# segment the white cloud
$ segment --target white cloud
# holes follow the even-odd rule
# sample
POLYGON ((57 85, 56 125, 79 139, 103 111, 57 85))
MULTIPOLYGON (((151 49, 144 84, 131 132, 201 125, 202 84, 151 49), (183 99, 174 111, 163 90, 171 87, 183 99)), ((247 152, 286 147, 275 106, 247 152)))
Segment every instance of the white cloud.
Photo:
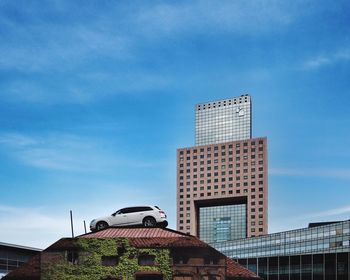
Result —
POLYGON ((0 238, 1 242, 12 243, 27 246, 42 248, 44 248, 61 237, 65 236, 69 236, 70 229, 69 212, 66 217, 48 213, 46 209, 34 208, 19 208, 0 205, 0 221, 1 225, 0 238))
POLYGON ((302 2, 289 3, 278 1, 219 1, 221 2, 213 1, 189 1, 181 3, 164 4, 164 3, 156 5, 151 8, 145 9, 138 14, 136 18, 143 30, 147 31, 148 35, 159 36, 161 32, 169 33, 192 32, 204 31, 209 32, 215 31, 234 32, 253 32, 264 31, 281 26, 289 25, 297 14, 297 8, 302 2))
POLYGON ((288 216, 284 215, 282 216, 275 213, 275 217, 269 221, 269 233, 280 232, 295 229, 307 227, 309 223, 314 222, 322 222, 335 221, 348 220, 350 215, 350 205, 346 205, 341 207, 330 209, 324 211, 304 213, 293 214, 292 216, 288 216), (288 221, 288 223, 285 222, 288 221))
POLYGON ((80 66, 90 59, 98 57, 109 57, 110 59, 125 60, 131 57, 128 39, 114 33, 113 30, 102 30, 93 25, 87 27, 77 25, 73 26, 55 25, 33 25, 24 27, 18 24, 13 27, 13 32, 16 36, 17 43, 9 42, 3 42, 0 47, 0 53, 2 56, 0 62, 0 69, 7 69, 22 71, 27 73, 34 72, 39 72, 44 73, 49 70, 53 70, 57 73, 62 73, 80 66), (31 34, 35 34, 37 41, 33 42, 31 38, 31 34))
POLYGON ((307 218, 321 218, 334 217, 338 217, 344 215, 345 215, 348 217, 350 213, 350 205, 345 205, 347 206, 340 207, 318 212, 307 214, 304 216, 307 218))
MULTIPOLYGON (((158 37, 165 33, 177 36, 183 32, 221 31, 228 32, 244 32, 265 30, 290 24, 298 13, 298 8, 303 2, 288 3, 271 0, 245 1, 213 1, 188 1, 181 4, 177 3, 165 4, 146 4, 135 7, 127 4, 111 6, 109 10, 104 11, 104 17, 89 14, 89 20, 73 21, 68 24, 55 21, 44 24, 40 22, 41 14, 41 7, 35 6, 22 12, 28 17, 38 18, 38 21, 30 22, 24 25, 13 20, 4 15, 0 22, 7 27, 11 34, 10 39, 1 43, 0 50, 1 57, 0 64, 1 69, 13 69, 25 72, 39 72, 44 73, 49 70, 61 73, 76 69, 78 66, 82 66, 91 59, 109 58, 121 62, 132 59, 136 59, 137 49, 148 41, 143 41, 145 36, 158 37)), ((63 14, 65 9, 69 10, 74 7, 67 1, 60 9, 63 14)), ((58 11, 56 7, 51 7, 53 13, 58 11)), ((51 10, 47 5, 46 9, 51 10)))
POLYGON ((125 167, 144 168, 154 166, 153 162, 127 158, 126 160, 123 157, 112 152, 108 149, 108 143, 100 142, 103 140, 85 137, 69 134, 52 133, 46 136, 32 136, 16 133, 9 133, 0 135, 0 149, 3 145, 4 151, 8 153, 23 164, 37 168, 51 170, 79 172, 101 172, 114 170, 121 165, 125 167))
POLYGON ((149 68, 140 70, 130 69, 130 65, 138 67, 146 62, 139 58, 145 46, 153 46, 153 39, 167 42, 168 36, 173 37, 183 36, 183 33, 202 34, 200 33, 232 32, 256 34, 260 31, 264 32, 282 26, 288 26, 298 14, 303 1, 294 1, 290 3, 272 0, 242 1, 188 1, 180 3, 154 3, 146 2, 136 5, 125 3, 101 5, 102 12, 91 13, 88 6, 82 7, 69 1, 51 2, 45 4, 45 14, 41 6, 31 3, 22 11, 23 17, 33 19, 24 24, 11 19, 7 14, 0 14, 0 23, 6 27, 8 37, 0 46, 0 69, 24 73, 0 86, 0 97, 13 102, 86 103, 111 95, 129 92, 135 93, 146 92, 174 87, 173 77, 164 73, 151 72, 149 68), (70 14, 71 9, 78 9, 79 19, 70 18, 66 21, 60 22, 62 14, 70 14), (104 83, 99 87, 98 78, 104 70, 110 72, 109 77, 102 73, 104 83), (49 73, 59 83, 50 84, 45 76, 49 73), (58 19, 52 21, 45 19, 46 13, 53 16, 59 14, 58 19), (93 87, 88 80, 80 77, 92 77, 93 87))
MULTIPOLYGON (((59 239, 65 237, 71 237, 71 229, 69 208, 59 205, 55 205, 35 207, 18 207, 3 205, 0 204, 0 222, 2 226, 0 233, 0 241, 2 242, 34 247, 43 249, 59 239)), ((97 207, 87 207, 84 205, 75 204, 73 211, 73 224, 75 237, 76 236, 84 233, 83 221, 86 220, 87 231, 89 231, 89 223, 92 218, 96 218, 96 213, 102 213, 106 215, 106 205, 102 204, 97 207)))
POLYGON ((303 66, 304 71, 305 70, 315 70, 322 67, 326 67, 327 65, 331 65, 340 62, 345 61, 349 61, 350 59, 350 49, 344 49, 336 51, 320 55, 317 56, 311 59, 306 61, 303 66))
POLYGON ((33 138, 22 134, 12 133, 5 133, 0 136, 0 144, 10 145, 11 146, 22 147, 26 146, 33 145, 37 144, 37 141, 33 138))

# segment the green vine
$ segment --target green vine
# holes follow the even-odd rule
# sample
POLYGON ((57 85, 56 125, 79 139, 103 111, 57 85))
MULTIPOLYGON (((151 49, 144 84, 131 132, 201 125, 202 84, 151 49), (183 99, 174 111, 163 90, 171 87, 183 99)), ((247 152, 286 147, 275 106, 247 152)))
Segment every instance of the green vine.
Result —
POLYGON ((41 279, 46 280, 100 280, 109 277, 116 277, 127 280, 134 279, 134 274, 139 271, 157 271, 163 274, 163 279, 168 280, 172 279, 172 273, 169 250, 161 248, 157 249, 138 249, 130 245, 128 239, 124 238, 112 239, 82 238, 77 240, 79 251, 79 259, 78 264, 74 265, 68 262, 66 252, 59 253, 62 257, 60 261, 47 265, 42 267, 42 272, 41 279), (138 264, 138 256, 145 254, 155 256, 155 261, 156 265, 152 266, 142 266, 138 264), (120 261, 114 266, 104 266, 101 261, 103 256, 118 256, 120 261))

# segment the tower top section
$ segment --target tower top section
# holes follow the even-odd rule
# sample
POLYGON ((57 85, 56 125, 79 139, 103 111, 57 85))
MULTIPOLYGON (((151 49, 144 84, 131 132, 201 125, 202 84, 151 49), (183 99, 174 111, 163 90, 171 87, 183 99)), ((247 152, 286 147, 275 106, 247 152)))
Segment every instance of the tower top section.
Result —
POLYGON ((252 104, 250 95, 247 94, 227 99, 203 103, 197 104, 195 108, 195 114, 196 116, 195 125, 196 137, 195 142, 196 146, 203 145, 222 143, 239 140, 251 139, 252 135, 252 104))

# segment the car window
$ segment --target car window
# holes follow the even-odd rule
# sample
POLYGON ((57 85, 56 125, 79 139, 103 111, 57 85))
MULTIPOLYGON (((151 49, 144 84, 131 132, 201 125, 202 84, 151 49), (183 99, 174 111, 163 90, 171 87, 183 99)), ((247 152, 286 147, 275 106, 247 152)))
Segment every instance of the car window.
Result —
POLYGON ((118 213, 116 214, 120 214, 117 212, 119 212, 123 214, 133 213, 138 212, 148 211, 152 211, 153 209, 151 207, 145 206, 143 207, 132 207, 124 208, 116 212, 118 213))
POLYGON ((132 207, 128 208, 125 208, 121 210, 123 214, 126 214, 134 212, 132 207))
POLYGON ((133 207, 133 212, 141 212, 145 211, 145 207, 133 207))
POLYGON ((141 206, 143 207, 135 207, 135 212, 141 212, 154 210, 150 207, 146 206, 141 206))

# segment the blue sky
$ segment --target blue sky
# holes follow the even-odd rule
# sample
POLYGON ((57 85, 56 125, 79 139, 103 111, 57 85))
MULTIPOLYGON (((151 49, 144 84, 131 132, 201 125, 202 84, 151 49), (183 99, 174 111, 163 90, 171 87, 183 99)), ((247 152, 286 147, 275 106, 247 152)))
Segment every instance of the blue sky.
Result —
POLYGON ((39 1, 1 0, 0 5, 0 214, 0 241, 44 248, 62 236, 69 236, 69 209, 74 211, 76 234, 83 232, 82 221, 110 213, 121 207, 132 204, 151 204, 161 206, 169 214, 170 227, 175 227, 176 148, 194 145, 194 104, 201 102, 232 97, 247 93, 251 94, 253 101, 253 136, 268 136, 269 170, 269 231, 273 232, 307 226, 307 222, 348 219, 350 215, 350 150, 349 146, 350 132, 350 27, 349 1, 274 1, 270 0, 242 1, 39 1))

